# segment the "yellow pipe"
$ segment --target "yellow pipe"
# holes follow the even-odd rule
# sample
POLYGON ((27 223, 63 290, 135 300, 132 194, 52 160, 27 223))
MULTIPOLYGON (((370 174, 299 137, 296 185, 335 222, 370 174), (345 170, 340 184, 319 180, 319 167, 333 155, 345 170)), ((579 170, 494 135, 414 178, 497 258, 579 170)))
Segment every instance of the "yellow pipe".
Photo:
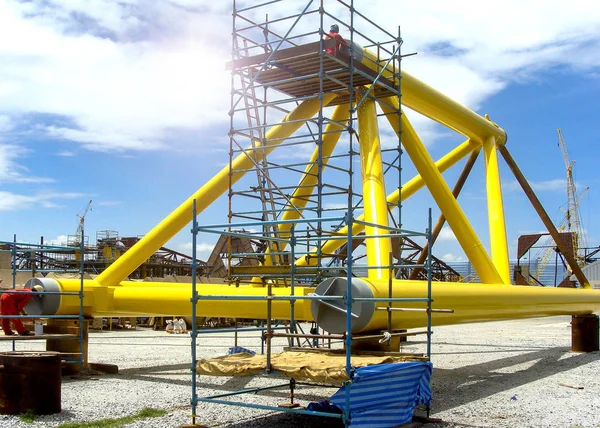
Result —
POLYGON ((490 241, 490 245, 492 261, 498 272, 504 284, 510 284, 511 280, 507 239, 501 185, 500 174, 498 164, 498 154, 496 148, 494 137, 488 137, 484 142, 483 146, 484 150, 487 198, 490 241))
MULTIPOLYGON (((217 174, 151 230, 129 250, 125 253, 96 278, 97 283, 105 286, 117 285, 184 227, 192 220, 192 212, 193 200, 197 199, 197 212, 200 213, 226 191, 229 185, 230 166, 228 165, 217 174)), ((271 128, 266 134, 267 145, 268 149, 255 151, 253 155, 242 153, 232 161, 232 172, 231 183, 235 183, 245 175, 244 171, 254 167, 252 156, 259 160, 274 149, 303 125, 304 121, 315 115, 319 110, 321 104, 319 98, 303 101, 296 109, 291 112, 277 125, 271 128)), ((338 95, 326 93, 323 97, 323 105, 327 105, 338 95)))
MULTIPOLYGON (((504 144, 506 140, 506 135, 505 131, 492 122, 484 118, 421 81, 403 70, 401 82, 402 104, 466 136, 471 139, 480 143, 488 136, 494 136, 497 140, 497 144, 504 144)), ((364 48, 356 46, 354 47, 362 50, 362 63, 378 73, 384 64, 374 53, 364 48)), ((387 78, 393 77, 394 68, 389 64, 383 74, 387 78)))
MULTIPOLYGON (((334 150, 350 117, 350 104, 343 104, 336 107, 333 112, 331 118, 331 122, 326 126, 322 140, 321 149, 315 148, 302 176, 299 183, 290 200, 286 205, 281 220, 286 221, 299 219, 303 210, 306 206, 318 182, 318 174, 319 166, 318 164, 319 152, 322 156, 322 165, 326 166, 334 150)), ((290 235, 291 223, 279 223, 278 228, 281 239, 288 239, 290 235)), ((270 257, 265 257, 265 265, 271 265, 272 261, 270 257)), ((286 243, 280 243, 279 251, 283 251, 286 247, 286 243)))
MULTIPOLYGON (((594 290, 523 286, 507 286, 503 284, 470 284, 446 282, 434 282, 432 285, 433 309, 452 309, 455 313, 432 313, 432 325, 445 325, 511 319, 561 315, 579 315, 600 311, 600 291, 594 290)), ((423 281, 413 281, 393 280, 393 298, 427 298, 427 284, 423 281)), ((426 326, 426 313, 392 312, 392 324, 394 328, 410 328, 426 326)), ((373 331, 387 329, 387 311, 377 309, 368 325, 360 331, 373 331)), ((361 279, 371 287, 374 297, 383 298, 390 296, 388 281, 372 281, 361 279)), ((400 308, 425 308, 425 303, 398 302, 393 305, 400 308)), ((386 307, 388 303, 380 302, 376 306, 386 307)))
MULTIPOLYGON (((501 278, 489 256, 452 193, 411 124, 406 115, 402 114, 402 138, 403 146, 413 163, 415 167, 422 177, 435 201, 447 220, 463 250, 483 283, 502 283, 501 278)), ((395 131, 399 135, 399 126, 396 113, 398 108, 398 99, 390 97, 385 100, 391 107, 383 103, 379 104, 395 131)))
MULTIPOLYGON (((438 160, 435 164, 441 174, 454 165, 474 150, 480 145, 467 140, 438 160)), ((411 179, 402 186, 402 192, 396 190, 387 197, 387 201, 389 205, 397 205, 401 192, 402 202, 406 200, 426 185, 419 174, 411 179)), ((324 243, 321 249, 323 254, 332 254, 338 249, 343 246, 346 241, 340 240, 329 240, 324 243)), ((317 261, 316 256, 317 250, 312 248, 309 254, 311 257, 303 256, 296 260, 296 266, 315 266, 317 261)), ((364 226, 357 223, 353 223, 352 230, 352 235, 356 236, 364 230, 364 226)), ((340 236, 347 236, 348 228, 344 227, 337 232, 340 236)), ((356 218, 360 221, 365 221, 364 214, 356 218)))
MULTIPOLYGON (((103 287, 91 280, 84 280, 84 316, 150 316, 191 315, 191 284, 173 283, 151 283, 124 281, 117 286, 103 287)), ((267 304, 265 299, 257 300, 203 300, 199 302, 197 308, 199 316, 262 319, 266 317, 267 304)), ((196 284, 199 295, 242 297, 247 296, 266 296, 266 288, 217 284, 196 284)), ((78 296, 63 295, 57 315, 76 314, 79 310, 79 300, 78 296)), ((274 300, 272 304, 272 317, 278 319, 290 319, 290 301, 274 300)), ((310 319, 310 301, 299 300, 295 306, 295 314, 299 320, 310 319)), ((55 279, 61 291, 79 291, 80 280, 72 279, 55 279)), ((277 287, 272 290, 274 296, 290 296, 290 288, 277 287)), ((295 287, 295 295, 302 296, 312 292, 314 288, 295 287)))
MULTIPOLYGON (((384 175, 375 101, 365 100, 358 110, 359 144, 362 180, 363 184, 364 216, 366 222, 387 227, 389 227, 384 175)), ((379 268, 368 270, 368 277, 375 280, 389 278, 389 270, 382 267, 390 264, 391 242, 390 237, 372 237, 366 239, 367 266, 379 266, 379 268)), ((389 230, 371 226, 366 226, 366 236, 389 235, 389 230)))
MULTIPOLYGON (((443 325, 559 315, 578 315, 600 311, 600 291, 589 289, 575 289, 520 286, 435 282, 431 285, 435 309, 454 309, 454 313, 432 313, 433 325, 443 325)), ((84 280, 84 312, 86 316, 137 316, 148 315, 165 316, 178 315, 187 316, 191 314, 191 284, 165 283, 161 286, 147 287, 125 281, 118 287, 103 287, 90 280, 84 280)), ((266 300, 231 300, 207 300, 199 302, 197 306, 198 316, 261 319, 266 319, 266 300)), ((199 294, 205 295, 241 297, 246 296, 266 296, 267 289, 247 286, 238 287, 218 284, 197 284, 199 294)), ((412 298, 425 298, 427 294, 427 283, 423 281, 393 280, 393 297, 412 298)), ((426 325, 426 314, 417 312, 394 312, 392 318, 393 329, 422 327, 426 325)), ((388 281, 361 279, 374 298, 388 298, 388 281)), ((59 309, 54 314, 63 315, 79 313, 79 301, 77 296, 62 295, 59 309)), ((387 312, 376 310, 362 331, 387 329, 387 312)), ((299 299, 294 307, 297 320, 313 321, 309 300, 299 299)), ((289 319, 289 301, 275 299, 272 303, 272 317, 280 319, 289 319)), ((69 292, 79 292, 80 283, 79 279, 54 279, 57 285, 56 291, 69 292)), ((424 308, 424 303, 405 302, 393 305, 402 308, 424 308)), ((296 287, 296 296, 305 296, 314 291, 314 288, 296 287)), ((290 288, 273 288, 273 294, 277 296, 289 296, 290 288)), ((385 307, 386 302, 379 302, 376 306, 385 307)), ((342 322, 341 329, 346 325, 342 322)))
MULTIPOLYGON (((350 114, 350 104, 344 104, 336 106, 331 117, 332 122, 326 126, 322 140, 321 149, 317 146, 314 150, 297 187, 284 209, 284 213, 281 219, 285 221, 299 219, 310 198, 318 182, 318 173, 319 167, 318 163, 319 155, 321 152, 322 164, 324 167, 328 162, 342 134, 341 133, 349 120, 350 114)), ((281 239, 289 239, 292 223, 279 223, 278 228, 281 239)), ((252 286, 263 287, 263 280, 259 277, 253 277, 250 282, 252 286)), ((272 257, 268 256, 271 250, 267 248, 264 265, 270 266, 273 265, 272 257)), ((284 251, 287 244, 286 242, 278 242, 278 252, 284 251)), ((281 285, 278 281, 276 285, 281 285)))

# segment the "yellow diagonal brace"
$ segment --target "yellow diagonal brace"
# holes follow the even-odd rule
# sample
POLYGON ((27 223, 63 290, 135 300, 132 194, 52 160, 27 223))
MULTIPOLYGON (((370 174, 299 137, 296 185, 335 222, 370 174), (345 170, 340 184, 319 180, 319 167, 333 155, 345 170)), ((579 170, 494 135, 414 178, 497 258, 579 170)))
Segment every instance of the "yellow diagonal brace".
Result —
MULTIPOLYGON (((312 155, 299 182, 298 186, 284 209, 282 220, 294 220, 299 219, 310 198, 318 182, 318 178, 319 164, 318 165, 319 154, 321 154, 322 164, 324 167, 328 162, 350 117, 350 104, 344 104, 336 106, 331 117, 331 122, 326 126, 322 140, 321 148, 315 147, 312 155)), ((292 223, 278 223, 278 229, 280 233, 280 238, 289 239, 292 223)), ((267 248, 264 265, 269 266, 273 264, 272 257, 269 256, 270 250, 267 248)), ((259 277, 255 277, 251 280, 251 284, 255 286, 262 286, 263 282, 259 277)), ((278 252, 284 252, 287 242, 280 242, 278 245, 278 252)))
MULTIPOLYGON (((375 100, 366 100, 358 109, 359 142, 362 180, 362 186, 365 216, 366 222, 387 227, 389 227, 384 175, 375 100)), ((389 278, 389 270, 382 267, 390 264, 391 242, 390 237, 376 237, 380 235, 389 235, 389 230, 371 226, 366 226, 366 235, 371 237, 366 239, 367 266, 379 266, 375 269, 369 269, 368 278, 374 280, 389 278)))
MULTIPOLYGON (((319 98, 304 101, 294 110, 287 115, 279 124, 269 129, 265 137, 268 149, 263 150, 249 149, 249 154, 241 153, 231 163, 231 171, 229 164, 165 218, 147 234, 96 278, 97 282, 102 286, 117 285, 161 247, 192 220, 192 208, 194 199, 197 200, 197 212, 200 213, 220 196, 227 191, 230 181, 229 176, 231 172, 231 184, 235 183, 244 176, 246 171, 254 168, 253 157, 260 159, 263 154, 268 154, 303 125, 304 121, 312 117, 319 111, 321 104, 319 98), (257 156, 251 155, 254 150, 257 156)), ((326 93, 323 97, 323 105, 327 105, 338 95, 326 93)))
MULTIPOLYGON (((423 179, 436 203, 446 218, 458 241, 483 283, 500 283, 502 280, 492 261, 449 188, 405 114, 402 114, 402 141, 405 150, 423 179)), ((397 118, 397 113, 399 106, 398 99, 391 97, 385 99, 386 103, 379 103, 394 130, 399 134, 399 124, 397 118)))
POLYGON ((511 280, 508 249, 501 185, 498 163, 498 155, 494 137, 489 137, 484 142, 483 146, 484 150, 487 199, 491 254, 493 263, 501 277, 504 284, 511 285, 511 280))
MULTIPOLYGON (((318 172, 319 166, 318 164, 319 152, 322 156, 322 166, 327 165, 329 158, 332 154, 349 119, 350 115, 350 104, 336 106, 331 117, 331 122, 326 126, 322 140, 321 150, 316 147, 294 193, 286 205, 281 220, 292 220, 299 219, 303 210, 306 206, 318 182, 318 172)), ((292 223, 280 223, 278 226, 281 238, 288 239, 292 223)), ((286 247, 285 243, 280 243, 280 252, 286 247)), ((266 264, 270 263, 270 258, 265 257, 266 264)))
MULTIPOLYGON (((474 150, 481 146, 468 140, 466 140, 454 149, 437 161, 435 165, 441 173, 445 171, 454 165, 474 150)), ((402 196, 402 202, 406 200, 426 185, 419 174, 411 179, 402 186, 402 192, 396 190, 386 197, 388 204, 393 205, 398 204, 401 192, 402 196)), ((329 240, 324 243, 321 249, 322 254, 332 254, 348 241, 342 240, 329 240)), ((311 249, 309 257, 305 256, 300 257, 296 261, 296 266, 314 266, 317 262, 317 249, 311 249)), ((356 236, 364 230, 364 226, 353 222, 352 229, 352 235, 356 236)), ((348 231, 348 227, 344 227, 337 232, 341 236, 347 236, 348 231)), ((356 218, 361 221, 364 221, 364 214, 356 218)))

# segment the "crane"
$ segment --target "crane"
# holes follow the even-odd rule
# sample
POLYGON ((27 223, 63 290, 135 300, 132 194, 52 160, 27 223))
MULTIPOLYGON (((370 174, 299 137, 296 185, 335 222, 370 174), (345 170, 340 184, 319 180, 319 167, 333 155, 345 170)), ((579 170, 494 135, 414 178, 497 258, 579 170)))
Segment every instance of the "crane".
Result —
MULTIPOLYGON (((586 247, 586 239, 581 223, 579 207, 581 201, 589 189, 588 187, 578 195, 574 178, 573 177, 573 169, 575 162, 570 160, 565 142, 560 127, 558 130, 558 142, 566 168, 566 176, 567 206, 565 212, 565 216, 557 228, 559 232, 574 232, 572 235, 573 254, 580 265, 583 261, 583 257, 580 250, 586 247)), ((538 262, 534 277, 539 280, 540 276, 545 270, 554 252, 553 240, 549 237, 544 245, 544 249, 539 257, 540 261, 538 262)))
POLYGON ((573 176, 573 167, 576 161, 570 161, 567 150, 567 147, 560 128, 558 130, 558 142, 564 159, 567 175, 567 180, 566 184, 567 188, 567 209, 566 213, 567 229, 569 231, 576 232, 573 236, 573 248, 575 257, 579 260, 583 259, 579 256, 580 250, 578 249, 586 247, 586 238, 581 223, 579 207, 579 200, 577 194, 576 185, 573 176))
POLYGON ((84 225, 85 217, 89 210, 91 206, 92 202, 91 198, 83 210, 75 215, 79 218, 79 222, 75 237, 74 244, 75 245, 80 245, 82 237, 84 225))

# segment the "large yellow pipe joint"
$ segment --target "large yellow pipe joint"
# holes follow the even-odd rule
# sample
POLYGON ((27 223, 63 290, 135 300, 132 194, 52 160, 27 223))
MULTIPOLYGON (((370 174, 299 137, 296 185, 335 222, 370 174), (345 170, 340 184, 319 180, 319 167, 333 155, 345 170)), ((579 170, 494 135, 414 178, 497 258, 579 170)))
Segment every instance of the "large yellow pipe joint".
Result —
MULTIPOLYGON (((95 280, 84 280, 83 314, 87 317, 100 316, 191 316, 192 308, 190 300, 192 296, 192 285, 188 283, 144 282, 124 281, 115 287, 99 285, 95 280)), ((196 284, 198 294, 202 296, 219 296, 224 298, 212 299, 200 299, 197 304, 197 316, 260 319, 267 319, 267 306, 266 289, 247 286, 238 287, 224 284, 196 284)), ((25 309, 29 315, 77 315, 80 309, 78 293, 81 287, 80 279, 66 279, 32 278, 26 284, 26 288, 30 288, 34 285, 41 285, 46 293, 39 299, 33 299, 25 309)), ((271 301, 273 319, 290 319, 290 300, 281 299, 271 301)), ((295 305, 295 315, 298 320, 312 320, 309 300, 300 299, 295 305)), ((285 297, 290 295, 290 287, 281 287, 272 289, 273 296, 285 297)), ((315 288, 295 287, 295 296, 305 296, 312 292, 315 288)))
MULTIPOLYGON (((25 308, 25 312, 30 315, 74 315, 79 313, 80 309, 80 305, 79 292, 81 288, 81 279, 74 279, 32 278, 25 283, 25 288, 31 289, 34 285, 38 285, 42 286, 44 293, 40 298, 31 300, 25 308)), ((85 316, 93 316, 95 312, 108 312, 113 309, 113 298, 115 287, 102 287, 93 280, 84 280, 84 285, 83 312, 85 316)))
MULTIPOLYGON (((444 282, 432 283, 433 309, 452 309, 454 313, 441 312, 432 314, 432 325, 444 325, 560 315, 581 315, 600 311, 600 292, 595 290, 535 287, 507 286, 503 284, 471 284, 444 282)), ((388 329, 388 302, 369 300, 365 301, 355 300, 352 306, 352 332, 382 331, 388 329)), ((346 331, 347 308, 344 299, 313 301, 310 307, 313 317, 320 327, 331 333, 342 333, 346 331)), ((422 327, 427 325, 426 301, 393 302, 391 307, 412 309, 412 311, 392 311, 391 329, 404 329, 422 327)), ((352 299, 382 299, 389 298, 389 281, 374 281, 363 278, 353 278, 351 291, 352 299)), ((392 298, 427 299, 427 283, 422 281, 393 280, 392 298)), ((348 290, 346 278, 330 278, 319 284, 315 290, 315 295, 326 296, 344 296, 348 290)))
MULTIPOLYGON (((439 123, 481 144, 486 138, 494 137, 499 145, 503 145, 507 139, 505 131, 487 117, 483 117, 416 78, 406 71, 402 71, 401 82, 402 104, 439 123)), ((353 49, 361 51, 354 56, 364 65, 379 73, 385 64, 374 52, 354 44, 353 49)), ((397 84, 397 80, 395 76, 399 69, 396 65, 388 64, 382 75, 397 84)))

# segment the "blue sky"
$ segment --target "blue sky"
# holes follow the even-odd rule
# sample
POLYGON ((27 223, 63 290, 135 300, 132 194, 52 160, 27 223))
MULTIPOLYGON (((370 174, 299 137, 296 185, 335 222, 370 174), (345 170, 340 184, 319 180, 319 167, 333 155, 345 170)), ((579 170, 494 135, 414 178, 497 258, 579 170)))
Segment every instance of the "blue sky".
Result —
MULTIPOLYGON (((0 0, 0 240, 10 240, 15 232, 20 241, 37 242, 40 236, 59 242, 77 229, 77 215, 91 198, 92 210, 86 217, 87 232, 93 240, 96 230, 115 229, 123 236, 143 235, 227 163, 229 80, 223 64, 229 60, 230 3, 176 0, 155 2, 83 0, 21 2, 0 0)), ((479 2, 395 2, 375 1, 365 13, 393 33, 401 25, 406 50, 419 52, 404 62, 407 71, 481 114, 488 113, 508 134, 508 147, 556 223, 564 216, 559 207, 566 202, 564 165, 557 143, 556 128, 562 128, 571 159, 576 160, 575 175, 580 190, 591 187, 580 208, 589 245, 600 245, 600 233, 594 215, 600 208, 600 185, 598 177, 600 130, 597 125, 600 106, 600 6, 590 1, 572 1, 551 6, 535 1, 506 2, 501 10, 482 10, 479 2)), ((503 163, 502 173, 511 260, 514 256, 518 234, 544 229, 503 163)), ((488 241, 483 165, 479 160, 459 200, 485 245, 488 241)), ((413 114, 411 119, 436 160, 463 139, 413 114)), ((403 216, 407 227, 421 229, 425 226, 423 215, 434 203, 424 191, 406 203, 403 216)), ((448 260, 464 260, 462 251, 447 229, 437 245, 436 254, 448 260)), ((226 205, 224 197, 199 217, 205 223, 225 221, 226 205)), ((298 10, 307 2, 286 0, 271 12, 272 18, 298 10)), ((190 235, 183 231, 168 244, 177 250, 189 250, 190 235)), ((203 258, 216 237, 202 236, 200 247, 203 258)), ((461 168, 445 174, 451 187, 461 168)), ((411 176, 411 166, 406 164, 405 177, 411 176)))

